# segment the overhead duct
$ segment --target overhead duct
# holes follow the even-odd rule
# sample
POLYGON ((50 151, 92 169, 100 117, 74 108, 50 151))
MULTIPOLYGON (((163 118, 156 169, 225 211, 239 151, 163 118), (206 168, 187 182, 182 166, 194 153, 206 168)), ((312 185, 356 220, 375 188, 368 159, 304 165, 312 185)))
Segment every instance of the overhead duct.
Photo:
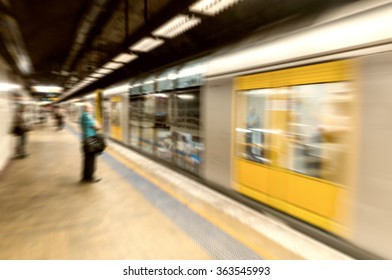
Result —
POLYGON ((95 0, 91 8, 88 13, 81 22, 77 32, 76 38, 69 55, 66 60, 61 71, 70 72, 76 58, 81 50, 85 44, 86 40, 99 16, 105 9, 106 5, 111 1, 109 0, 95 0))

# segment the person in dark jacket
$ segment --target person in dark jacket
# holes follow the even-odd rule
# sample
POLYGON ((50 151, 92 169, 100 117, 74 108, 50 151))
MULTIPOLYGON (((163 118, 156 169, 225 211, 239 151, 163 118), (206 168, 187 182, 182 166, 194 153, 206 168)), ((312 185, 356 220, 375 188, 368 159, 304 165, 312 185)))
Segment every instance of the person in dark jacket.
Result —
POLYGON ((26 152, 26 148, 25 148, 27 140, 28 125, 25 116, 25 110, 24 105, 21 104, 17 109, 14 117, 13 126, 13 134, 18 138, 17 140, 15 154, 15 159, 22 159, 28 156, 26 152))

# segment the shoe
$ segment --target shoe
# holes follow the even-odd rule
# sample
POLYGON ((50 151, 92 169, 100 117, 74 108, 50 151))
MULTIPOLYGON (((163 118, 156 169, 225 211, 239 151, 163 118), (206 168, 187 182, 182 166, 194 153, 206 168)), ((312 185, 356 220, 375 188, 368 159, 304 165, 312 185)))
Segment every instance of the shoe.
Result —
POLYGON ((101 178, 94 178, 92 179, 82 179, 81 178, 80 183, 96 183, 102 180, 101 178))
POLYGON ((90 182, 92 183, 96 183, 102 180, 102 178, 93 178, 90 182))

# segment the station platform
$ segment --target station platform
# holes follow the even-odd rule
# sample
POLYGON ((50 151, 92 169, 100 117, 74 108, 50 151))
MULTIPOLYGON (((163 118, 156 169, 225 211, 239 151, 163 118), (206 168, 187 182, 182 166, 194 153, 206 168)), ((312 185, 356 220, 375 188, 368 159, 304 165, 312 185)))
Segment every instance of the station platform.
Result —
POLYGON ((78 126, 72 123, 59 132, 49 124, 36 127, 28 136, 27 150, 30 155, 26 158, 11 160, 0 178, 0 259, 25 260, 41 259, 92 260, 203 260, 214 259, 223 260, 246 259, 313 259, 336 260, 351 258, 287 226, 283 223, 249 208, 171 169, 161 165, 117 143, 110 141, 107 150, 97 160, 97 176, 102 178, 101 182, 89 184, 80 182, 82 156, 78 126))

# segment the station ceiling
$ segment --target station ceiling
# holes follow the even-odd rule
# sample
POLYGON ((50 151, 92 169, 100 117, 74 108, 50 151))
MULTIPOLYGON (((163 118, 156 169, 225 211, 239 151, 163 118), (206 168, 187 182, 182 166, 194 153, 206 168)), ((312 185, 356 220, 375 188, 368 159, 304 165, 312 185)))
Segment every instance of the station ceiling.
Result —
MULTIPOLYGON (((190 57, 197 57, 256 33, 267 32, 275 26, 291 24, 306 18, 310 20, 323 10, 343 4, 361 0, 242 0, 214 16, 189 11, 189 7, 199 0, 79 0, 69 1, 47 0, 0 0, 0 53, 24 79, 26 86, 41 84, 58 85, 69 89, 104 65, 119 53, 130 52, 129 47, 177 15, 182 14, 202 19, 200 24, 174 38, 164 38, 164 44, 148 52, 136 52, 138 58, 72 94, 76 96, 149 71, 178 63, 190 57)), ((214 0, 218 2, 232 0, 214 0)))

